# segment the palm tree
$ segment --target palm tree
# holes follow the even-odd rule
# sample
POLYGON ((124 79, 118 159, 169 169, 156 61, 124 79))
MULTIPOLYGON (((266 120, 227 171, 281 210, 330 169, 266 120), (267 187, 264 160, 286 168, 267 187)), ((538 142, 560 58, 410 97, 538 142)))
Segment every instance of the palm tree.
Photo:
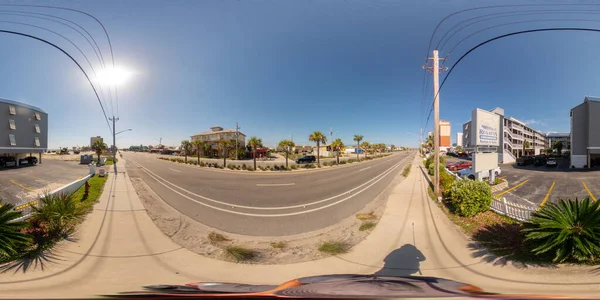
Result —
POLYGON ((21 229, 28 227, 30 223, 22 221, 14 221, 21 216, 21 212, 13 211, 14 205, 9 203, 3 203, 0 199, 0 261, 3 261, 4 259, 19 253, 19 249, 23 246, 27 245, 30 241, 30 237, 26 234, 22 233, 21 229))
POLYGON ((345 146, 341 139, 339 138, 331 142, 330 146, 332 151, 335 151, 337 164, 339 164, 339 155, 342 150, 345 146))
POLYGON ((208 156, 208 152, 209 154, 213 148, 212 149, 212 144, 206 143, 204 143, 203 148, 203 154, 206 156, 208 156))
POLYGON ((593 201, 586 197, 583 201, 573 200, 572 199, 566 200, 560 199, 558 203, 551 203, 544 206, 538 211, 533 214, 529 222, 523 230, 527 241, 534 241, 538 246, 532 250, 535 254, 554 253, 554 261, 559 263, 572 259, 579 261, 594 260, 600 256, 600 201, 593 201))
POLYGON ((554 149, 556 149, 558 154, 561 154, 562 152, 563 145, 562 141, 555 141, 553 145, 552 145, 554 149))
POLYGON ((261 139, 254 136, 252 137, 250 137, 247 144, 252 148, 253 154, 254 170, 256 170, 256 150, 258 147, 262 147, 262 141, 261 139))
POLYGON ((185 158, 185 163, 187 163, 187 157, 192 147, 192 144, 187 140, 183 140, 181 143, 181 150, 183 151, 185 158))
POLYGON ((204 144, 205 144, 202 140, 198 139, 192 142, 193 146, 197 147, 196 148, 197 156, 197 162, 199 166, 200 164, 201 148, 203 151, 204 144))
POLYGON ((292 147, 295 147, 295 143, 293 141, 289 140, 283 140, 279 142, 278 146, 281 148, 285 149, 286 157, 286 168, 288 168, 288 160, 289 152, 292 147))
POLYGON ((354 135, 354 136, 353 140, 357 142, 357 152, 356 150, 357 159, 358 161, 359 157, 358 148, 360 148, 360 143, 363 139, 363 136, 361 135, 354 135))
POLYGON ((309 135, 309 141, 315 142, 317 146, 317 164, 320 165, 320 144, 323 143, 325 144, 327 142, 327 138, 323 133, 319 131, 316 131, 309 135))
POLYGON ((219 145, 220 152, 222 152, 223 158, 223 167, 226 167, 226 159, 228 155, 229 149, 230 147, 231 149, 232 142, 229 140, 224 140, 220 141, 218 145, 219 145))
POLYGON ((365 159, 367 157, 367 153, 371 146, 370 147, 370 143, 365 141, 366 142, 361 143, 360 147, 363 151, 365 155, 365 159))
POLYGON ((523 157, 525 154, 526 148, 532 147, 531 146, 531 145, 529 141, 525 140, 523 144, 523 157))
POLYGON ((92 146, 92 150, 98 155, 98 163, 100 163, 100 155, 107 149, 107 145, 101 141, 100 140, 96 140, 92 146))

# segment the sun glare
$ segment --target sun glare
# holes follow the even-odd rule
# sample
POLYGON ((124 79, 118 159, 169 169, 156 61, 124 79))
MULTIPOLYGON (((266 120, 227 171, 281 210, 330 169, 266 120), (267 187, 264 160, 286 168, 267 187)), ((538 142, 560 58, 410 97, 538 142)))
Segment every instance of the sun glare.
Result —
POLYGON ((100 70, 96 75, 96 81, 100 84, 115 85, 119 85, 123 84, 129 80, 133 76, 133 72, 125 68, 121 67, 109 67, 100 70))

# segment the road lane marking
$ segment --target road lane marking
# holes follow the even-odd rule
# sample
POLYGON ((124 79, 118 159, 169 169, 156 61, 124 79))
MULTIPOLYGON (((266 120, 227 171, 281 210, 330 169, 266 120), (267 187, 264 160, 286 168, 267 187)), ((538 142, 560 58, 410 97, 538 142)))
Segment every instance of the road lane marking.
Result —
POLYGON ((283 183, 281 184, 256 184, 256 186, 263 187, 268 187, 285 186, 291 186, 296 184, 294 183, 283 183))
MULTIPOLYGON (((174 187, 185 192, 190 195, 219 204, 231 207, 246 209, 261 210, 280 210, 300 208, 306 208, 307 206, 311 206, 335 199, 346 194, 351 194, 349 197, 334 203, 327 206, 321 207, 324 208, 337 204, 346 200, 363 191, 367 188, 378 182, 387 175, 393 171, 406 161, 411 156, 408 156, 403 159, 388 169, 364 183, 350 190, 335 196, 305 204, 283 207, 254 207, 238 205, 233 204, 220 201, 196 194, 180 187, 168 181, 134 161, 131 161, 139 166, 142 170, 159 183, 176 193, 188 199, 205 206, 216 209, 237 214, 252 216, 278 216, 276 215, 270 215, 252 214, 240 213, 233 211, 226 210, 216 207, 210 205, 191 198, 173 189, 164 183, 165 182, 174 187), (364 189, 352 194, 351 193, 360 188, 372 182, 374 182, 364 189)), ((319 208, 307 211, 306 211, 309 212, 320 209, 319 208)), ((285 216, 289 214, 281 214, 280 216, 285 216)))
POLYGON ((168 169, 176 172, 182 172, 182 171, 170 168, 168 169))
POLYGON ((513 190, 514 190, 519 187, 526 183, 529 180, 525 180, 520 183, 502 192, 495 195, 496 196, 498 197, 503 195, 513 190))
POLYGON ((13 180, 8 180, 12 183, 24 189, 32 192, 36 192, 36 191, 32 189, 18 183, 13 180))
POLYGON ((590 196, 593 201, 596 201, 597 200, 589 189, 585 182, 583 182, 583 185, 586 190, 590 196))
POLYGON ((542 208, 540 207, 543 207, 547 201, 551 193, 551 192, 555 185, 555 182, 553 182, 546 195, 539 207, 538 210, 542 208))
MULTIPOLYGON (((359 194, 372 186, 377 183, 400 166, 406 159, 406 158, 400 162, 399 162, 390 168, 379 175, 380 177, 369 185, 355 193, 354 193, 347 197, 326 205, 303 211, 291 213, 275 214, 266 214, 246 213, 229 210, 213 206, 197 200, 190 197, 179 192, 160 181, 148 173, 143 166, 140 165, 141 169, 156 180, 161 184, 177 194, 201 205, 221 211, 234 214, 247 216, 258 217, 281 217, 299 215, 309 213, 327 208, 338 204, 344 202, 353 197, 359 194)), ((194 194, 184 189, 180 188, 181 189, 188 192, 190 194, 194 194)), ((298 205, 302 207, 307 206, 306 205, 298 205)), ((204 199, 206 197, 200 196, 204 199)))
POLYGON ((360 171, 366 170, 372 167, 371 166, 357 170, 360 171))

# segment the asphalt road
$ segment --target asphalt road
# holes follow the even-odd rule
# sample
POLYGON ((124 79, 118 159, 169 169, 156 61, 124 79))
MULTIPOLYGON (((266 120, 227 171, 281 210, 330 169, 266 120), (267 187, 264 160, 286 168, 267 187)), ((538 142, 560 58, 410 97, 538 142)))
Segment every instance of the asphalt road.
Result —
POLYGON ((412 162, 415 152, 397 153, 389 157, 332 168, 300 172, 278 173, 221 172, 164 161, 142 154, 124 153, 130 177, 140 177, 166 202, 184 214, 207 225, 232 233, 261 236, 278 236, 296 234, 319 229, 334 224, 347 217, 353 215, 378 196, 386 197, 383 191, 406 164, 412 162))
POLYGON ((30 166, 15 168, 0 168, 0 199, 7 202, 15 204, 21 201, 31 199, 36 195, 45 191, 50 191, 75 180, 90 173, 88 165, 80 165, 76 162, 70 161, 61 161, 48 159, 44 159, 41 164, 30 166))

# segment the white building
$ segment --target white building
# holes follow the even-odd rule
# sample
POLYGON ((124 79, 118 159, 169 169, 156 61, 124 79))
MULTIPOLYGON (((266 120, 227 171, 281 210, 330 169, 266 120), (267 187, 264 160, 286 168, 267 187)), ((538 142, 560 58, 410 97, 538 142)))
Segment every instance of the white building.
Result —
POLYGON ((457 132, 456 139, 456 147, 463 147, 463 133, 461 132, 457 132))
MULTIPOLYGON (((502 133, 500 136, 500 143, 503 149, 499 149, 499 156, 498 161, 501 163, 514 163, 518 157, 526 155, 538 155, 542 153, 544 149, 548 147, 548 142, 546 136, 540 132, 530 127, 520 120, 510 117, 504 117, 504 109, 500 108, 496 108, 490 111, 500 116, 500 130, 502 133)), ((469 135, 471 122, 469 121, 463 125, 463 147, 467 149, 471 148, 469 144, 471 138, 469 135)))

